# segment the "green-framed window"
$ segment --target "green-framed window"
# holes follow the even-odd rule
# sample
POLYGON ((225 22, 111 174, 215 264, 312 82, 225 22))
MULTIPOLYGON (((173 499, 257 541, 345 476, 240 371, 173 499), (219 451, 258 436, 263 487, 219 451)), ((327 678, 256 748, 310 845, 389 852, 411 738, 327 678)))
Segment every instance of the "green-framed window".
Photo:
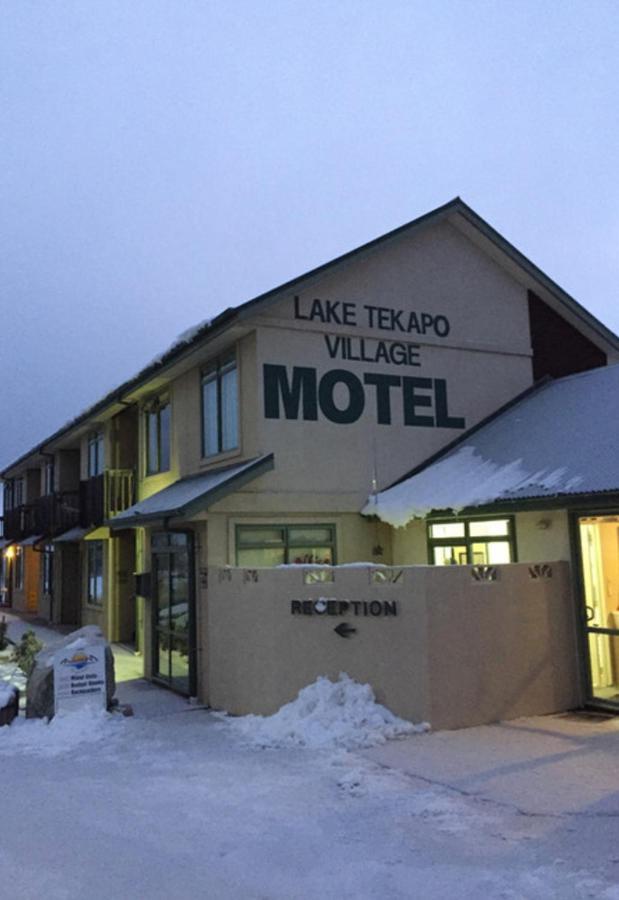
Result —
POLYGON ((171 410, 169 397, 161 397, 149 403, 145 410, 146 454, 146 474, 149 475, 170 470, 171 419, 171 410))
POLYGON ((96 540, 86 541, 87 547, 87 600, 89 604, 96 605, 102 605, 103 601, 104 583, 103 568, 104 570, 104 542, 96 540))
POLYGON ((516 562, 516 554, 514 520, 512 516, 478 518, 430 520, 427 526, 429 563, 436 565, 495 565, 516 562))
POLYGON ((239 429, 238 376, 236 354, 232 353, 215 361, 203 371, 201 382, 202 432, 202 456, 207 457, 236 449, 239 445, 239 429))
POLYGON ((236 530, 236 565, 248 568, 269 567, 287 564, 311 564, 334 565, 336 561, 335 525, 319 525, 284 525, 274 524, 272 525, 237 525, 236 530))

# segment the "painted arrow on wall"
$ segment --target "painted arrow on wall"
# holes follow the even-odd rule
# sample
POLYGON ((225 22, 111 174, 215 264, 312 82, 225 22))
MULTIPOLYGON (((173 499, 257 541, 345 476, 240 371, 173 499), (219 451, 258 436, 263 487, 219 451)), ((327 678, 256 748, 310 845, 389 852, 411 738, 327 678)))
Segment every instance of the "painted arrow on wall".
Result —
POLYGON ((333 629, 341 637, 346 638, 350 637, 351 634, 356 633, 357 629, 352 627, 346 623, 341 623, 333 629))

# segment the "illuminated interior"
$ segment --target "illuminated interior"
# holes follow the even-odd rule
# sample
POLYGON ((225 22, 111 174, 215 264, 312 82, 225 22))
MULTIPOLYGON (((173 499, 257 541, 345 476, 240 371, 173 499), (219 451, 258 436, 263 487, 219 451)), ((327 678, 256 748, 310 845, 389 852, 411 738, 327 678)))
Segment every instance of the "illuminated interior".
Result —
POLYGON ((514 562, 512 519, 507 518, 499 519, 476 519, 429 523, 428 530, 429 557, 432 565, 496 565, 514 562))
POLYGON ((583 582, 585 596, 590 679, 593 697, 619 704, 619 516, 585 517, 579 519, 579 525, 583 582))

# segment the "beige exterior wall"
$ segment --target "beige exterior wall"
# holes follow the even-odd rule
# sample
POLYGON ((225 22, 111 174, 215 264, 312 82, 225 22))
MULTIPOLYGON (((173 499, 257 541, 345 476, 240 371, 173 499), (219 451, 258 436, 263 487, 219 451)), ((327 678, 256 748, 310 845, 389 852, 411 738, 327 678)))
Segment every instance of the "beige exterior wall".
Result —
POLYGON ((373 686, 377 699, 397 714, 414 721, 429 721, 435 729, 463 727, 526 715, 549 713, 578 706, 582 699, 576 649, 574 614, 568 564, 551 562, 552 578, 532 579, 527 565, 501 566, 497 582, 477 582, 468 567, 406 567, 395 583, 371 584, 368 569, 335 569, 335 583, 304 584, 303 569, 257 570, 257 582, 243 570, 209 569, 208 612, 201 625, 200 644, 207 649, 208 686, 202 686, 202 699, 236 714, 254 713, 271 714, 321 674, 335 679, 340 671, 373 686), (322 598, 353 601, 396 601, 397 616, 291 615, 291 601, 322 598), (340 638, 332 629, 344 620, 358 631, 350 638, 340 638))
MULTIPOLYGON (((220 336, 195 356, 196 365, 166 386, 159 379, 153 397, 164 391, 170 395, 172 405, 172 439, 170 472, 146 478, 144 473, 144 417, 140 416, 140 481, 138 495, 141 500, 183 476, 264 453, 275 453, 275 469, 246 487, 216 512, 238 510, 249 514, 358 513, 374 486, 379 489, 462 433, 462 429, 442 426, 436 380, 444 382, 448 416, 464 419, 465 428, 474 424, 532 383, 527 290, 452 226, 445 222, 419 233, 408 234, 340 270, 337 267, 306 288, 303 288, 296 303, 293 293, 247 317, 248 332, 236 345, 220 336), (401 384, 390 387, 390 424, 379 423, 377 386, 367 383, 364 387, 364 409, 358 420, 344 425, 328 420, 320 406, 316 420, 277 419, 265 416, 264 365, 284 366, 290 379, 293 366, 315 369, 318 382, 324 374, 338 368, 362 380, 364 375, 433 379, 430 387, 417 386, 416 414, 430 418, 434 425, 405 425, 401 384), (239 449, 205 459, 201 455, 200 373, 204 365, 236 346, 239 373, 239 449), (342 356, 349 340, 353 354, 359 351, 361 339, 371 357, 381 343, 386 352, 414 344, 412 356, 405 365, 393 361, 356 361, 342 356), (403 332, 391 325, 412 313, 442 318, 450 324, 448 334, 403 332), (335 303, 340 315, 346 303, 348 324, 308 320, 314 298, 335 303)), ((342 384, 333 388, 332 403, 345 409, 349 394, 342 384)))
POLYGON ((525 512, 517 513, 515 517, 518 560, 524 562, 542 562, 547 559, 571 560, 571 555, 568 514, 566 510, 544 510, 536 512, 525 512))

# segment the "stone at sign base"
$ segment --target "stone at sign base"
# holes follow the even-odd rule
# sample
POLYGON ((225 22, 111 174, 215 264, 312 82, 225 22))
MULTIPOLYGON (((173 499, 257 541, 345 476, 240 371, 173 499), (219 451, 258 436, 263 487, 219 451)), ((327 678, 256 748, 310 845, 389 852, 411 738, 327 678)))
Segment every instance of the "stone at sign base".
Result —
POLYGON ((115 692, 114 658, 110 647, 98 626, 86 626, 71 633, 52 645, 45 648, 36 656, 34 668, 27 684, 27 697, 26 714, 28 718, 43 717, 52 718, 56 711, 92 705, 109 709, 115 692), (55 692, 55 670, 59 672, 58 687, 55 692))
MULTIPOLYGON (((12 690, 6 690, 9 699, 3 698, 0 708, 0 726, 9 725, 18 714, 19 710, 19 692, 16 687, 12 687, 12 690)), ((4 690, 2 687, 0 690, 4 690)))

